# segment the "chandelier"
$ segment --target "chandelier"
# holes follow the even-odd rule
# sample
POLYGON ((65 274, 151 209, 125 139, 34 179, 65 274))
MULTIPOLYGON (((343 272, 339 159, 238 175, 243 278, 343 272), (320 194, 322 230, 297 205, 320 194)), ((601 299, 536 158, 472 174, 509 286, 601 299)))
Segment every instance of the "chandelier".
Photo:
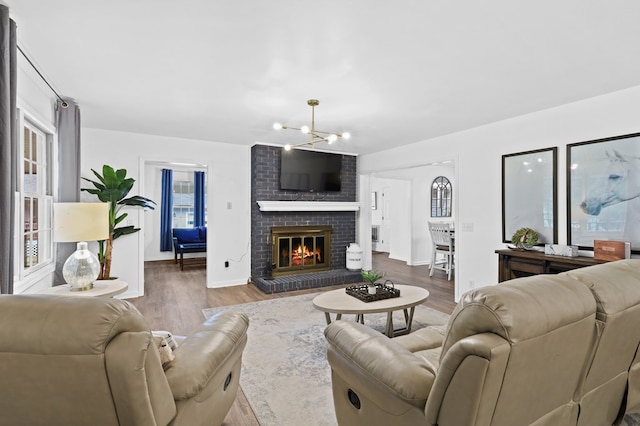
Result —
POLYGON ((350 138, 350 133, 346 132, 328 132, 315 129, 315 107, 319 105, 319 101, 315 99, 308 99, 307 104, 312 107, 311 123, 311 127, 305 125, 300 128, 293 127, 281 124, 282 123, 274 123, 273 127, 275 130, 288 129, 297 130, 312 137, 309 141, 293 145, 289 144, 285 145, 285 150, 290 150, 293 148, 306 145, 310 145, 313 149, 316 143, 327 142, 329 145, 338 140, 338 138, 342 138, 346 140, 350 138))

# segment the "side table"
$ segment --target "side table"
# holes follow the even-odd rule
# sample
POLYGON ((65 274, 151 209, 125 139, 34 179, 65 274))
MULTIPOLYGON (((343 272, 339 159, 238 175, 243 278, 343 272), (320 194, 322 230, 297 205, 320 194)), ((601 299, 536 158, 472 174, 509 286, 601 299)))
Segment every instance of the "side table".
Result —
POLYGON ((111 297, 125 292, 128 288, 128 283, 119 279, 115 279, 113 280, 102 280, 95 282, 92 289, 81 291, 71 291, 69 285, 67 284, 51 287, 38 291, 37 294, 44 294, 65 296, 78 297, 111 297))

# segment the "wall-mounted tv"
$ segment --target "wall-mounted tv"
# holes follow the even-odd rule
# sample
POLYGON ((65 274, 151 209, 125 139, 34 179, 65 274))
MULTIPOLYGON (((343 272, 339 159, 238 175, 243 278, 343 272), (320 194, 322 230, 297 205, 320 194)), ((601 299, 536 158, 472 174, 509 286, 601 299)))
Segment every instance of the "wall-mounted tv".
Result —
POLYGON ((287 190, 311 192, 335 192, 341 190, 341 179, 342 155, 322 152, 293 149, 288 151, 283 149, 281 153, 280 184, 280 190, 287 190))

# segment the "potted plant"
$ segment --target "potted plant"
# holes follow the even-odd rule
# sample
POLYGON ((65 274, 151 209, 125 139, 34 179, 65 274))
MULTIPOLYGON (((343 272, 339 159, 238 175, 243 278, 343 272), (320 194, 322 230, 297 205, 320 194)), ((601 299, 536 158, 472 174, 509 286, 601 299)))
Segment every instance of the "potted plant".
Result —
POLYGON ((101 202, 109 203, 109 236, 107 240, 98 241, 99 247, 98 258, 100 262, 100 273, 97 279, 110 279, 113 241, 122 236, 137 232, 141 229, 133 226, 118 226, 129 214, 120 212, 123 206, 133 206, 154 209, 155 202, 148 198, 140 196, 133 196, 126 198, 135 183, 135 179, 126 177, 127 171, 123 169, 114 170, 111 166, 103 165, 102 175, 91 168, 98 181, 82 177, 82 179, 91 183, 95 188, 81 188, 81 190, 97 196, 101 202))
POLYGON ((372 270, 362 270, 361 274, 363 278, 367 283, 368 287, 368 294, 376 294, 376 284, 377 280, 383 278, 385 274, 378 271, 372 270))

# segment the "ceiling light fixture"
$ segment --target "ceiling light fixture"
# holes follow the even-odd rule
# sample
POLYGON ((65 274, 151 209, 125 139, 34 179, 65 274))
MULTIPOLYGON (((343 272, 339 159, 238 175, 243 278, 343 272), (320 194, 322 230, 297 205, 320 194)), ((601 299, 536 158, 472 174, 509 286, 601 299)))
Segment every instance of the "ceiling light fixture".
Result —
POLYGON ((298 130, 305 134, 309 134, 312 140, 294 145, 289 144, 285 145, 285 150, 290 150, 293 148, 306 145, 310 145, 313 149, 316 143, 325 142, 331 144, 341 138, 346 140, 350 138, 350 133, 346 132, 328 132, 315 129, 315 107, 319 105, 319 101, 315 99, 310 99, 306 102, 312 109, 311 127, 305 126, 298 128, 285 125, 278 123, 274 123, 273 128, 276 130, 287 129, 298 130))

